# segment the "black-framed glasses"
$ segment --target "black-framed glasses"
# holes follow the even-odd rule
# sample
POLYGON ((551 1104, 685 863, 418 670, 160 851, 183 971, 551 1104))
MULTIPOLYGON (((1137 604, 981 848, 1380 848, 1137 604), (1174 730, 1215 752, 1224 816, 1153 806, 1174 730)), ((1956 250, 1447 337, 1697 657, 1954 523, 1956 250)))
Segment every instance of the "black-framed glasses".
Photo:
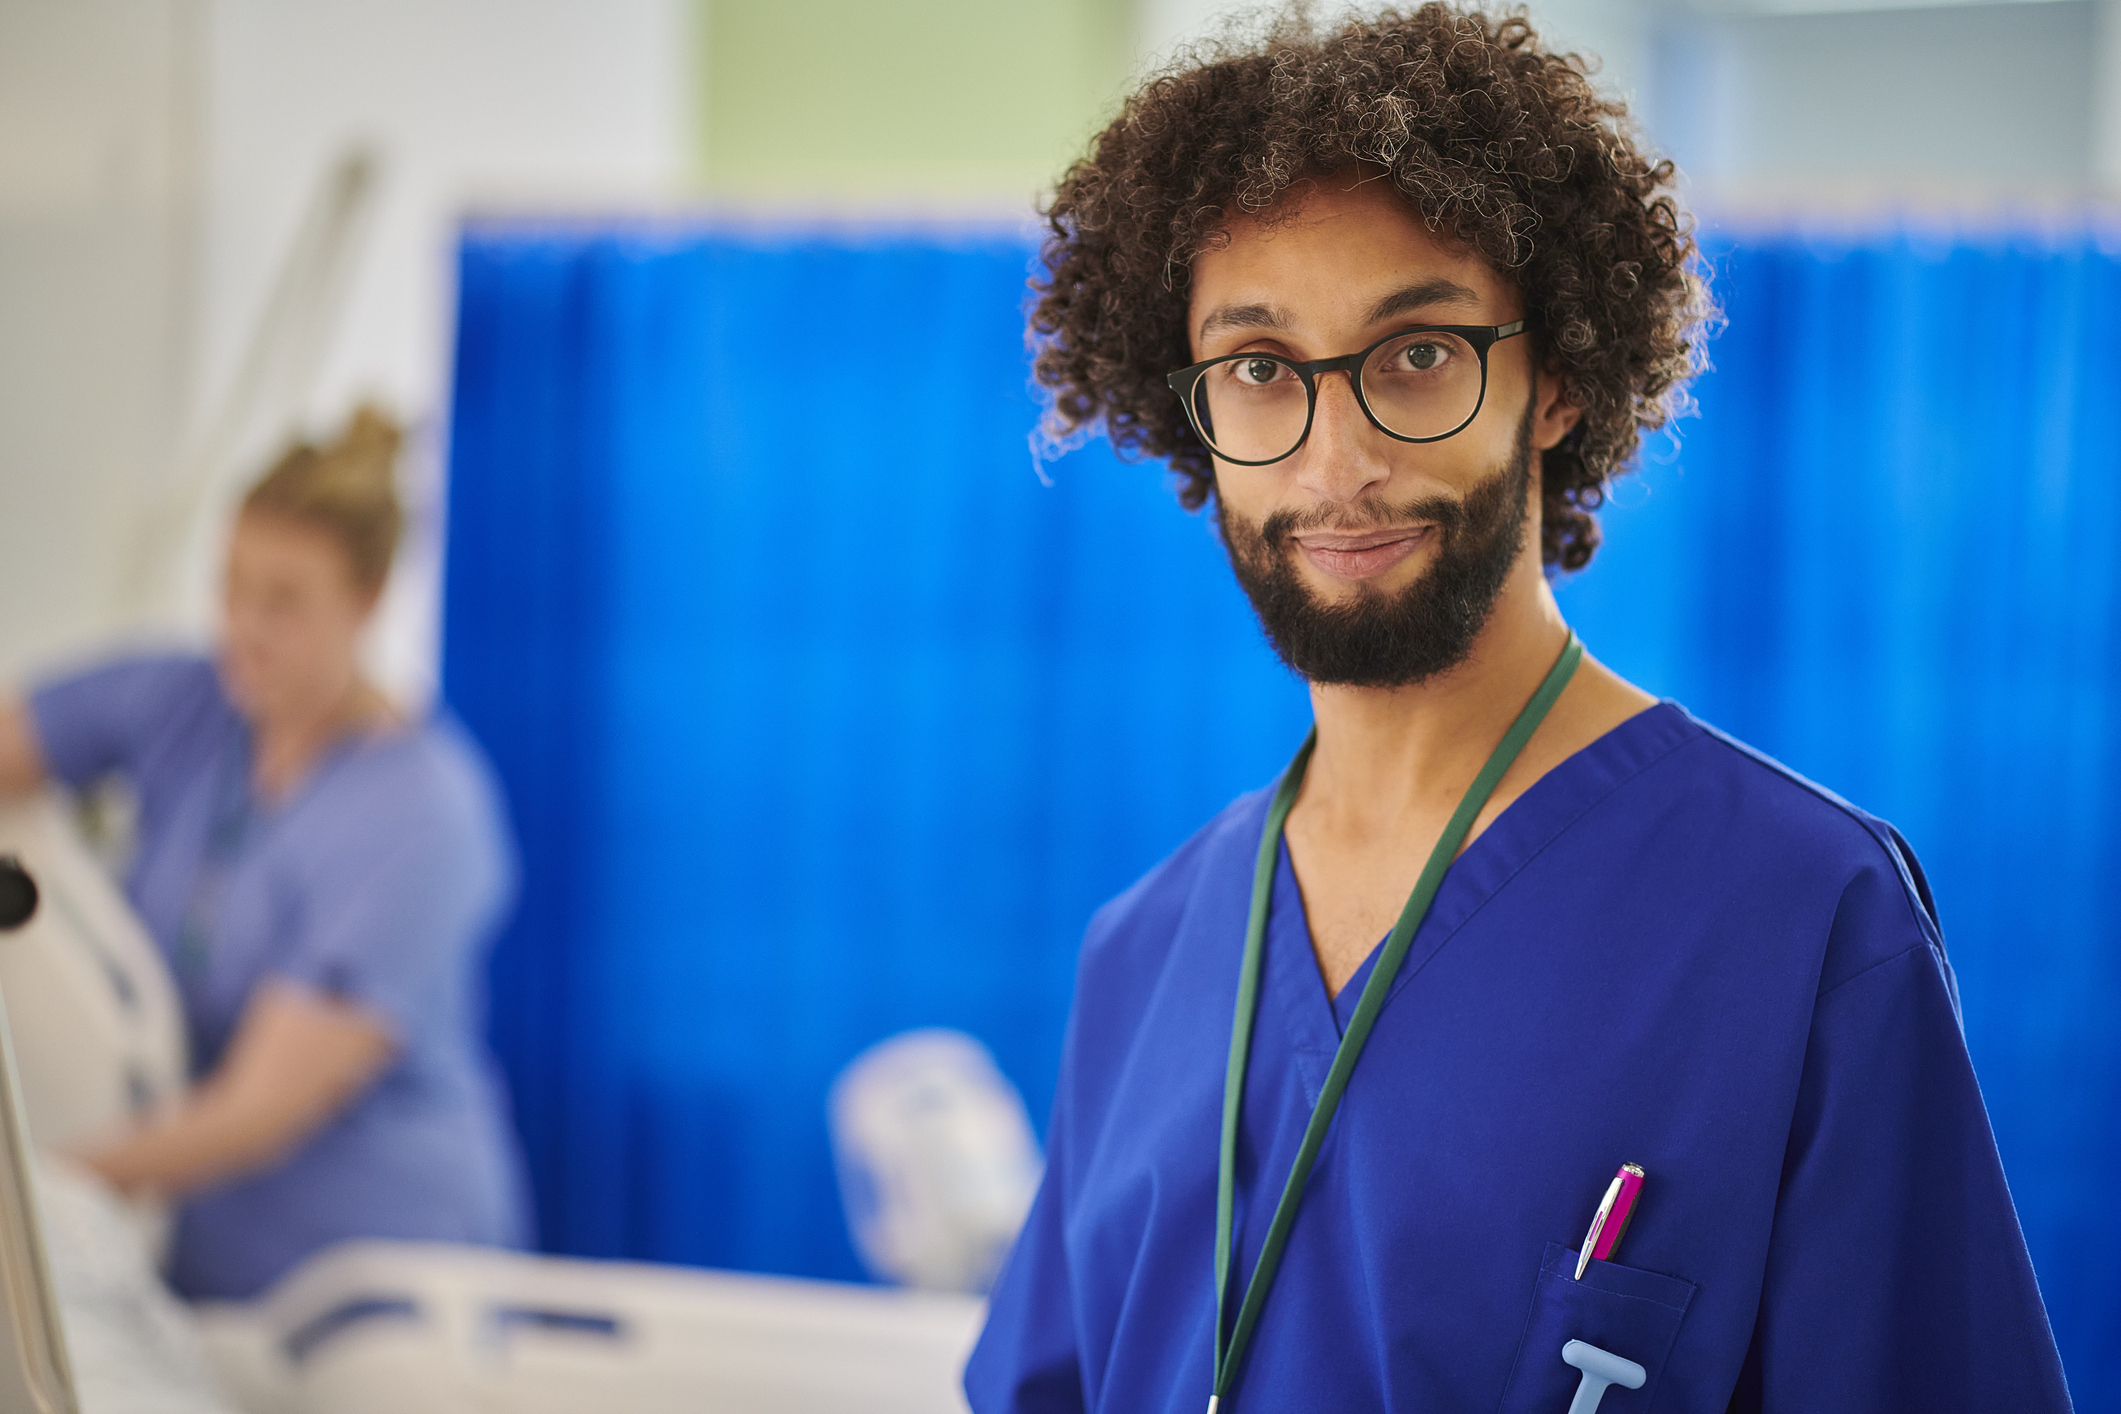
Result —
POLYGON ((1357 402, 1374 426, 1396 440, 1412 443, 1437 442, 1459 433, 1476 418, 1484 402, 1490 350, 1495 343, 1526 331, 1526 319, 1495 326, 1421 325, 1398 330, 1357 353, 1303 363, 1263 351, 1226 355, 1174 371, 1166 381, 1184 402, 1194 429, 1217 457, 1240 466, 1264 466, 1291 456, 1307 438, 1315 415, 1318 375, 1341 370, 1349 373, 1357 402))

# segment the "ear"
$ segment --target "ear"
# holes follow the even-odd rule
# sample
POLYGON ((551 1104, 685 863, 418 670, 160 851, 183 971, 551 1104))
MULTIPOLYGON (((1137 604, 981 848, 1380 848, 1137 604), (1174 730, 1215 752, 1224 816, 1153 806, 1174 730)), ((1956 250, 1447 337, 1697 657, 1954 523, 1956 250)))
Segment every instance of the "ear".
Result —
POLYGON ((1569 401, 1567 380, 1557 367, 1550 365, 1538 369, 1533 397, 1534 404, 1530 442, 1534 450, 1543 452, 1559 444, 1580 421, 1583 410, 1569 401))

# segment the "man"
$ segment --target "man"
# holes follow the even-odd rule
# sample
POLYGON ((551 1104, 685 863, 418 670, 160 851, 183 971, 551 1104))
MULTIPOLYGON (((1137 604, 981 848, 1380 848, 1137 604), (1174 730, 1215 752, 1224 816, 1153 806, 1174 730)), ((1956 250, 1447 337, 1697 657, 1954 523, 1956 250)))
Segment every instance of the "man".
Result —
POLYGON ((1143 88, 1059 189, 1036 328, 1060 432, 1100 423, 1120 448, 1170 459, 1188 505, 1213 504, 1233 565, 1277 651, 1311 686, 1317 732, 1277 789, 1242 798, 1094 919, 1084 948, 1041 1194, 999 1283, 965 1382, 976 1411, 1492 1411, 1558 1414, 1605 1387, 1603 1410, 2066 1410, 2066 1388, 1958 1026, 1956 999, 1925 882, 1896 832, 1579 656, 1546 579, 1591 558, 1602 487, 1680 396, 1706 306, 1668 181, 1573 60, 1546 54, 1526 24, 1430 7, 1316 36, 1301 25, 1143 88))

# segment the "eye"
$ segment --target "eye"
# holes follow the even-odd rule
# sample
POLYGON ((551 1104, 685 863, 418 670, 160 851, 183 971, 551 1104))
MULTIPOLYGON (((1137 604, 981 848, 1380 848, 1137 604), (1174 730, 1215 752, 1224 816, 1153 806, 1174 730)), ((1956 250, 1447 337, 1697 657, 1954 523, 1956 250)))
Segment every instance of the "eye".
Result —
POLYGON ((1232 379, 1241 386, 1262 387, 1294 376, 1292 370, 1278 360, 1262 357, 1236 359, 1226 366, 1232 379))
POLYGON ((1400 350, 1399 360, 1406 369, 1417 372, 1431 372, 1442 368, 1452 357, 1452 351, 1444 342, 1422 339, 1415 339, 1400 350))

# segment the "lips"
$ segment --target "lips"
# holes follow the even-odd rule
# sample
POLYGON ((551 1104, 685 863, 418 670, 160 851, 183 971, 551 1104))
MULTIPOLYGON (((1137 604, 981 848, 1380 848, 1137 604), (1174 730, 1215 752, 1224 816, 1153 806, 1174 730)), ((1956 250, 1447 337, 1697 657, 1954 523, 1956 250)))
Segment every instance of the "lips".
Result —
POLYGON ((1331 532, 1314 532, 1293 537, 1309 563, 1331 578, 1351 580, 1369 579, 1389 570, 1413 553, 1436 529, 1431 525, 1422 525, 1354 534, 1331 532))

